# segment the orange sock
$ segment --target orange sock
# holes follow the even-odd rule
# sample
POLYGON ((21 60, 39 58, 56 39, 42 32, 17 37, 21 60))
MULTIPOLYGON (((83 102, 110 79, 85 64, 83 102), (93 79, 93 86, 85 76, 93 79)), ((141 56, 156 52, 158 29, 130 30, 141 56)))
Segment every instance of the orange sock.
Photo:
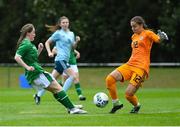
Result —
POLYGON ((106 78, 106 86, 109 91, 111 98, 114 100, 118 99, 117 93, 116 80, 114 79, 115 78, 110 75, 109 74, 106 78))
POLYGON ((135 95, 131 96, 127 94, 125 94, 126 99, 133 105, 136 106, 138 105, 138 99, 135 95))

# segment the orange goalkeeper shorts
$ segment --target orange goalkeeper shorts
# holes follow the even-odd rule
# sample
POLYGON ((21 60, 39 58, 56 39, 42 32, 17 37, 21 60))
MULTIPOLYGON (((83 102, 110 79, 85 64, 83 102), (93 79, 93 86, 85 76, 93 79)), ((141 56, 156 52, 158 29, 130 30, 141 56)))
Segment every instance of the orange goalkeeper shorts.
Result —
POLYGON ((146 72, 142 69, 132 66, 131 66, 127 64, 123 64, 123 65, 115 69, 117 70, 122 74, 123 78, 124 79, 120 82, 123 82, 127 80, 129 80, 130 84, 135 85, 135 86, 140 85, 140 87, 145 78, 145 76, 147 76, 146 72))

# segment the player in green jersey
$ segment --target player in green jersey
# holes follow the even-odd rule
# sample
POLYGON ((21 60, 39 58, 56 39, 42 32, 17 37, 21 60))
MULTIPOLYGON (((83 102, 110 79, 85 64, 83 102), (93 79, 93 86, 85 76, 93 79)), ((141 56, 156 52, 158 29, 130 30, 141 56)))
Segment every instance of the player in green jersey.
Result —
POLYGON ((67 108, 69 113, 72 114, 83 114, 87 113, 87 112, 76 107, 73 104, 70 100, 66 93, 64 92, 62 88, 58 83, 53 77, 51 74, 43 70, 43 69, 38 62, 38 57, 42 50, 43 50, 44 46, 42 43, 39 43, 38 48, 37 50, 36 46, 31 42, 35 40, 34 39, 36 34, 35 33, 35 29, 33 25, 34 24, 25 24, 21 29, 21 34, 17 43, 17 50, 14 58, 18 64, 25 68, 25 75, 28 81, 32 86, 34 88, 37 90, 45 89, 49 91, 53 94, 55 99, 67 108))

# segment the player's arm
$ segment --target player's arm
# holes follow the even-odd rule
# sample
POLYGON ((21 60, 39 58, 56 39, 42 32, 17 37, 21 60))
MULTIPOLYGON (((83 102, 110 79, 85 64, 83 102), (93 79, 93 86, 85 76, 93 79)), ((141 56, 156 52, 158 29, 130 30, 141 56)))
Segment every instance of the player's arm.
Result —
POLYGON ((33 71, 34 69, 34 67, 30 66, 27 65, 22 59, 20 55, 16 54, 14 58, 19 65, 23 67, 27 70, 29 71, 33 71))
POLYGON ((41 43, 39 43, 38 48, 38 54, 39 56, 42 51, 44 47, 45 46, 41 43))
POLYGON ((54 57, 54 55, 51 50, 50 47, 50 43, 51 45, 52 41, 53 40, 49 39, 45 42, 46 51, 47 50, 49 58, 50 57, 54 57))
POLYGON ((74 50, 74 51, 76 55, 76 59, 79 59, 80 57, 80 52, 75 49, 74 50))
POLYGON ((156 34, 152 31, 148 31, 148 37, 154 42, 159 43, 164 40, 168 40, 168 37, 166 33, 162 31, 158 30, 158 33, 156 34))
POLYGON ((74 43, 73 46, 74 50, 77 46, 77 45, 80 41, 80 37, 78 36, 77 35, 74 43))
POLYGON ((52 50, 52 52, 55 56, 57 53, 57 48, 54 46, 52 50))

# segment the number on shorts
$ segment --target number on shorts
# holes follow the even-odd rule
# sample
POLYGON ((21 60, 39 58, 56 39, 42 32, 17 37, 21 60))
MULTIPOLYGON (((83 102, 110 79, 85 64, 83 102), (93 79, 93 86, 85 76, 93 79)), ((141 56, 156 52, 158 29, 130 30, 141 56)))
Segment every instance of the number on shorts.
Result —
POLYGON ((137 84, 141 84, 139 83, 143 82, 143 78, 140 76, 136 74, 135 78, 133 79, 137 84))

